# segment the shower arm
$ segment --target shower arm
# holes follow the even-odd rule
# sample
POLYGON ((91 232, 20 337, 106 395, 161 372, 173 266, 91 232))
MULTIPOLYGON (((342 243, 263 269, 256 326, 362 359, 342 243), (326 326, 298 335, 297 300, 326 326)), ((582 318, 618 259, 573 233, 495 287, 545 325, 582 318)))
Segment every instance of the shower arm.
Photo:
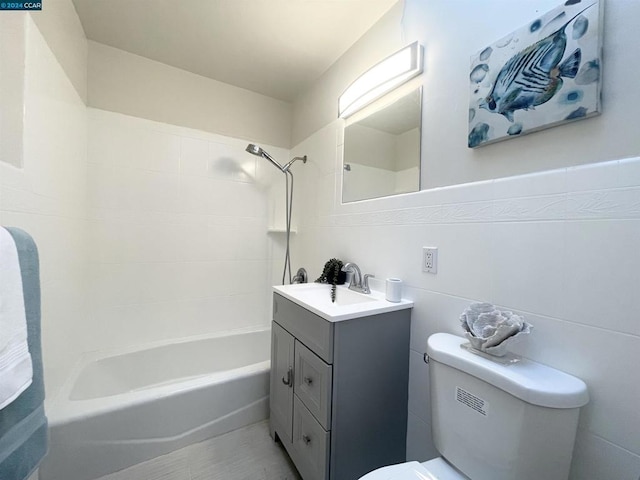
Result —
POLYGON ((295 157, 282 167, 283 172, 288 172, 291 166, 294 162, 299 160, 306 164, 307 160, 307 156, 305 155, 301 157, 295 157))

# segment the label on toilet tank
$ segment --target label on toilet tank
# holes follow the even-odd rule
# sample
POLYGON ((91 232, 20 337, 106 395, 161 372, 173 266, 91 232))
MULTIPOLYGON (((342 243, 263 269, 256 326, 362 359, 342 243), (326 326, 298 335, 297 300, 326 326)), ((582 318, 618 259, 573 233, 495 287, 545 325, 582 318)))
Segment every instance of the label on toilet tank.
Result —
POLYGON ((484 416, 488 416, 488 402, 477 396, 465 390, 460 387, 456 387, 456 401, 468 407, 484 416))

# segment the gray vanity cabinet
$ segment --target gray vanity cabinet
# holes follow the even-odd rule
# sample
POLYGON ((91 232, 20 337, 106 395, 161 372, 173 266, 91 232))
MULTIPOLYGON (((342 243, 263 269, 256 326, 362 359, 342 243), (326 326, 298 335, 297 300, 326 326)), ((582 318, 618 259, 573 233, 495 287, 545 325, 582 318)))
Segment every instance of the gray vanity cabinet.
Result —
POLYGON ((381 466, 405 461, 408 388, 410 309, 335 322, 328 321, 278 294, 274 294, 270 407, 270 430, 274 439, 280 439, 304 480, 355 480, 366 473, 381 466))

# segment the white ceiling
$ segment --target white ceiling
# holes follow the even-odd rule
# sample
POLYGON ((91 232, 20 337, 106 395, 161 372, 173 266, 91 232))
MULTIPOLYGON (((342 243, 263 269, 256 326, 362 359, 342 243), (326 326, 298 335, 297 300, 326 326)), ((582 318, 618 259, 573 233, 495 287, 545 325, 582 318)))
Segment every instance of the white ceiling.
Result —
POLYGON ((292 101, 320 76, 398 0, 73 0, 87 37, 92 40, 227 83, 283 100, 292 101))

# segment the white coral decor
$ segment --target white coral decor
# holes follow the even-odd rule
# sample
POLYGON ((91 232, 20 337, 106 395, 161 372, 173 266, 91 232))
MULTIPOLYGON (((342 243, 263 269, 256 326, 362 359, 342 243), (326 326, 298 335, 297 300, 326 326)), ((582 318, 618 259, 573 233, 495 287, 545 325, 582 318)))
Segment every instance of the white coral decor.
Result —
POLYGON ((504 356, 507 352, 507 347, 526 334, 530 333, 532 325, 524 321, 522 317, 511 312, 498 310, 491 303, 473 303, 465 310, 460 317, 462 327, 473 348, 495 356, 504 356))

